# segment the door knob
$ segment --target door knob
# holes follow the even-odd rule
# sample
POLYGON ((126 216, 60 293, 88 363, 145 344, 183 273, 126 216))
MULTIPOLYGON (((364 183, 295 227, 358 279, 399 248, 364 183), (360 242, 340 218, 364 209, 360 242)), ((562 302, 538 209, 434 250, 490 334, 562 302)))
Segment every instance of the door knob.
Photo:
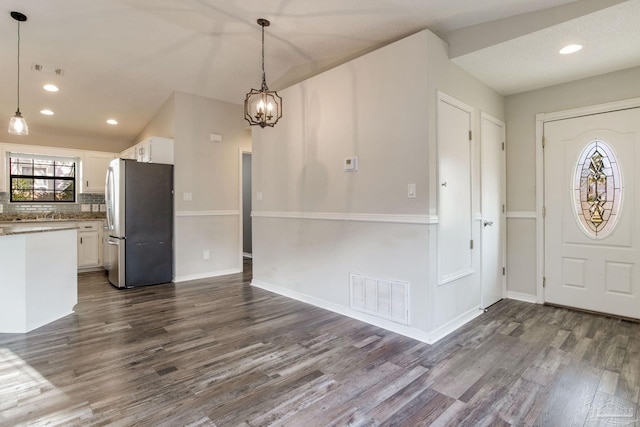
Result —
POLYGON ((485 228, 487 226, 491 226, 493 225, 493 221, 489 221, 485 220, 484 223, 485 228))

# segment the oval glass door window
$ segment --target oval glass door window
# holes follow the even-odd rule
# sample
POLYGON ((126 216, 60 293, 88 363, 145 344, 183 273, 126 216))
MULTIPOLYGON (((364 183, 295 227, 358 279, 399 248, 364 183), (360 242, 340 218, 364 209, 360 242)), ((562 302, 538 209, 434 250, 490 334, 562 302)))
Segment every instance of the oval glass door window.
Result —
POLYGON ((587 235, 595 239, 603 239, 613 231, 618 219, 622 200, 622 178, 619 163, 612 149, 603 140, 594 140, 585 147, 579 156, 574 175, 573 193, 575 212, 580 226, 587 235))

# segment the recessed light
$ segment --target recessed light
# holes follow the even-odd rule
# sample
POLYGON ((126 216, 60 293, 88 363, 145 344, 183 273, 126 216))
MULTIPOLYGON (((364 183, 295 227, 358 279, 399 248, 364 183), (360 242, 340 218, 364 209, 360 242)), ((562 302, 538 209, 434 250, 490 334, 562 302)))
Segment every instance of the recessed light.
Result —
POLYGON ((578 44, 571 44, 562 48, 559 52, 559 53, 564 55, 569 54, 575 53, 581 50, 583 46, 578 44))
POLYGON ((51 92, 55 92, 59 91, 59 89, 56 85, 52 84, 46 84, 42 87, 47 91, 51 92))
POLYGON ((54 113, 52 110, 46 109, 44 109, 40 111, 41 114, 50 116, 55 114, 54 113))
POLYGON ((111 125, 117 125, 118 123, 118 121, 114 119, 109 119, 105 122, 111 125))

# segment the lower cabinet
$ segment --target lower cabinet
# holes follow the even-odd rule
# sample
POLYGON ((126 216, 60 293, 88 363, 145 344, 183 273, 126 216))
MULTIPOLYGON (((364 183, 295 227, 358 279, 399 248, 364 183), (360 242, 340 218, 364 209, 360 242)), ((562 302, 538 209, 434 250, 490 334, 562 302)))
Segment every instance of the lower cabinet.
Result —
POLYGON ((98 268, 102 266, 102 242, 101 238, 102 222, 87 222, 78 222, 78 231, 77 235, 78 243, 78 248, 77 252, 78 256, 78 269, 83 269, 98 268))

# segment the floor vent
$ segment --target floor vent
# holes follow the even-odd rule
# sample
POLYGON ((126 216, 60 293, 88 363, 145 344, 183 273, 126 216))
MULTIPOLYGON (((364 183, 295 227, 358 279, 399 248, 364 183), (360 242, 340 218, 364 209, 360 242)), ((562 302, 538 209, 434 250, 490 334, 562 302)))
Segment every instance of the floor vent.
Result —
POLYGON ((408 295, 409 293, 409 283, 397 281, 386 280, 354 274, 350 274, 350 307, 355 310, 359 311, 396 322, 405 325, 409 325, 408 295))

